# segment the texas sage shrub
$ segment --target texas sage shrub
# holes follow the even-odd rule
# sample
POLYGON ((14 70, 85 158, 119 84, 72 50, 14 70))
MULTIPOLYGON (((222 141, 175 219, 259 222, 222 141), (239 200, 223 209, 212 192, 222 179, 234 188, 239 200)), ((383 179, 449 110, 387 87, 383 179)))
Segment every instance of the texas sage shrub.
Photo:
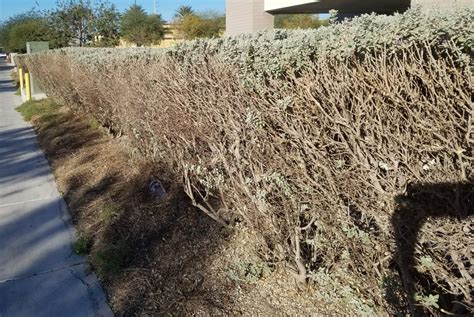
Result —
POLYGON ((257 236, 259 245, 269 260, 285 262, 299 280, 316 284, 323 288, 313 294, 317 300, 334 303, 358 314, 378 314, 381 309, 393 313, 404 312, 408 305, 413 312, 420 306, 430 314, 465 313, 472 309, 471 227, 473 208, 473 109, 471 98, 472 10, 449 12, 412 10, 404 14, 389 17, 369 15, 329 27, 310 31, 278 31, 213 40, 189 42, 169 50, 137 49, 66 49, 22 56, 18 59, 39 78, 50 96, 80 113, 88 113, 116 133, 125 134, 131 139, 135 152, 164 164, 182 180, 184 189, 195 205, 223 225, 247 228, 257 236), (429 197, 421 205, 417 197, 429 197))
POLYGON ((424 43, 430 43, 430 49, 439 54, 449 55, 462 65, 469 64, 468 54, 474 44, 472 14, 472 10, 466 9, 453 12, 445 12, 438 10, 427 11, 419 9, 413 9, 403 14, 396 14, 392 16, 374 15, 364 15, 327 27, 322 27, 315 30, 280 30, 209 40, 198 40, 181 44, 169 50, 169 54, 176 57, 183 62, 191 62, 204 56, 219 56, 225 61, 238 66, 244 77, 281 76, 288 70, 294 71, 304 68, 320 56, 341 61, 347 61, 384 52, 389 56, 399 54, 407 49, 424 47, 424 43))
POLYGON ((474 45, 472 14, 472 9, 460 9, 453 11, 411 9, 403 14, 396 14, 392 16, 374 15, 364 15, 327 27, 323 27, 313 30, 281 30, 214 39, 201 39, 185 42, 168 49, 134 48, 113 49, 109 48, 69 48, 51 51, 55 54, 67 55, 79 63, 84 62, 90 67, 100 70, 103 65, 117 63, 132 63, 138 60, 156 61, 164 55, 175 57, 183 64, 198 62, 204 57, 217 56, 222 60, 238 67, 241 75, 248 78, 284 75, 287 70, 293 71, 303 69, 320 56, 341 61, 346 61, 362 58, 383 52, 390 56, 402 53, 403 50, 424 47, 427 42, 433 54, 448 55, 460 65, 465 66, 470 63, 469 55, 474 45))

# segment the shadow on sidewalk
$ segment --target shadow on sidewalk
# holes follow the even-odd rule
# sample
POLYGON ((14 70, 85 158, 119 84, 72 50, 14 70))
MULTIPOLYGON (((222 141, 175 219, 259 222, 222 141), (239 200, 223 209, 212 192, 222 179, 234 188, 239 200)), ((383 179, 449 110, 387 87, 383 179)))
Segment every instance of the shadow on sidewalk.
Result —
POLYGON ((0 93, 16 92, 17 89, 14 85, 12 80, 0 80, 0 93))
MULTIPOLYGON (((14 86, 13 79, 7 78, 9 79, 1 79, 0 82, 0 93, 3 93, 14 92, 18 89, 14 86)), ((0 71, 4 72, 8 72, 8 75, 10 75, 10 71, 14 70, 14 66, 9 65, 4 62, 6 61, 0 61, 0 71)))
POLYGON ((0 240, 2 245, 0 255, 0 316, 68 316, 101 315, 110 316, 105 297, 95 279, 88 271, 84 258, 74 255, 71 246, 74 236, 67 221, 65 205, 61 198, 52 198, 46 200, 0 207, 0 240))

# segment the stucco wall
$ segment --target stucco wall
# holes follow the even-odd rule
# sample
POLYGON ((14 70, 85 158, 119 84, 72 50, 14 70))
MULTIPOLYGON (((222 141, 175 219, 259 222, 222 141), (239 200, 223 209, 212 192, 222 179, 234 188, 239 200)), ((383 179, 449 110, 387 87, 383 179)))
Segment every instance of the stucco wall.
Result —
POLYGON ((457 6, 468 7, 474 7, 474 0, 412 0, 411 2, 412 6, 414 6, 418 5, 424 7, 433 7, 448 8, 452 8, 457 6))
POLYGON ((226 0, 226 34, 231 36, 243 33, 250 33, 267 29, 272 29, 274 24, 274 17, 270 14, 264 11, 264 0, 226 0))

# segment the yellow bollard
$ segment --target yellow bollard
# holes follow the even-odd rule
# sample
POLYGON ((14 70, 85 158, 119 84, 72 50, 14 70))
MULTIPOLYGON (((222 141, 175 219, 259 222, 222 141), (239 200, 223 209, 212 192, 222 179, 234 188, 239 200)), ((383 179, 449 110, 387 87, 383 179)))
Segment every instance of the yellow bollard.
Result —
POLYGON ((26 100, 29 101, 31 100, 31 90, 30 79, 30 75, 29 73, 25 73, 24 76, 25 76, 25 80, 26 96, 26 100))
POLYGON ((19 75, 20 89, 21 89, 20 91, 22 92, 24 88, 23 73, 23 69, 21 68, 20 67, 18 71, 19 75))

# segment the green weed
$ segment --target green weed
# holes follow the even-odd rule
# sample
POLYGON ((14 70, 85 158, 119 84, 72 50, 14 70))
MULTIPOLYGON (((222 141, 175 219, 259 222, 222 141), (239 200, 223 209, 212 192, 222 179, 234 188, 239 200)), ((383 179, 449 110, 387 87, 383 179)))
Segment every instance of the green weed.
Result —
POLYGON ((255 262, 252 262, 237 260, 227 271, 226 273, 229 278, 234 281, 242 282, 251 284, 255 284, 261 279, 271 274, 271 268, 267 264, 260 260, 256 260, 255 262))
POLYGON ((103 207, 100 215, 101 219, 104 223, 109 224, 113 222, 122 212, 122 210, 119 205, 113 202, 107 202, 103 207))
POLYGON ((59 106, 53 102, 49 99, 46 99, 38 101, 28 101, 24 103, 15 109, 23 116, 26 121, 31 121, 33 117, 38 117, 43 119, 48 118, 52 118, 55 114, 59 106))
POLYGON ((420 294, 416 294, 415 296, 415 300, 422 305, 426 307, 430 307, 439 308, 439 303, 438 305, 439 299, 439 295, 435 294, 430 294, 427 296, 420 294))
POLYGON ((83 236, 79 237, 73 245, 73 252, 79 255, 85 255, 89 254, 90 250, 92 246, 92 241, 90 237, 83 236))
POLYGON ((88 123, 90 127, 91 128, 95 130, 100 130, 101 126, 102 127, 100 123, 94 118, 90 117, 92 118, 89 118, 88 123))
POLYGON ((98 272, 101 276, 107 277, 119 273, 125 266, 127 258, 129 254, 129 248, 127 243, 125 240, 121 240, 116 243, 104 246, 95 252, 93 259, 98 272))

